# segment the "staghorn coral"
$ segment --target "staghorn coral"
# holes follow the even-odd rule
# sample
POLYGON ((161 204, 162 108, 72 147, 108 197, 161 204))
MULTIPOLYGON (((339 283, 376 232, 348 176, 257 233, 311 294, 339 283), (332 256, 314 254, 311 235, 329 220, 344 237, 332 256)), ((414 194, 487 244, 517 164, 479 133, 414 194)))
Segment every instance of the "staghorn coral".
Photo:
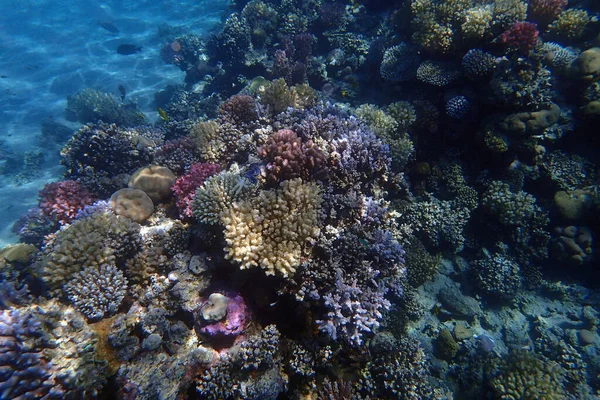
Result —
POLYGON ((64 288, 68 298, 75 308, 83 314, 90 320, 98 320, 103 318, 108 315, 116 313, 127 291, 127 279, 123 277, 123 272, 118 269, 115 265, 104 264, 97 266, 93 266, 87 267, 80 272, 73 274, 64 288))
MULTIPOLYGON (((328 311, 323 320, 315 321, 321 330, 334 340, 341 339, 353 346, 360 347, 363 343, 363 334, 374 332, 379 326, 379 321, 382 317, 382 313, 390 308, 391 304, 385 297, 388 289, 384 284, 372 285, 359 284, 357 279, 352 276, 345 275, 341 270, 337 270, 335 284, 331 291, 323 296, 324 305, 328 311)), ((378 271, 371 271, 370 279, 374 282, 379 275, 378 271)))
POLYGON ((318 216, 321 200, 319 186, 313 183, 303 183, 300 178, 282 182, 279 189, 262 191, 255 198, 235 203, 224 212, 221 218, 225 228, 226 258, 239 264, 242 269, 259 266, 269 275, 279 274, 285 277, 292 275, 300 264, 308 242, 316 237, 319 231, 318 216))

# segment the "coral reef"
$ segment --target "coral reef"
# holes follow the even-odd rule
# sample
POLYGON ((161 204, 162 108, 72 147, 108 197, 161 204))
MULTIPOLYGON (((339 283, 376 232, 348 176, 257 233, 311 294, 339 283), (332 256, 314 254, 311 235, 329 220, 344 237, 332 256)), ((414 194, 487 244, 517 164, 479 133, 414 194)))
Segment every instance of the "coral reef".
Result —
POLYGON ((244 201, 235 203, 221 215, 221 220, 225 228, 226 258, 238 263, 242 269, 259 266, 269 275, 278 274, 287 277, 295 272, 300 263, 308 242, 316 237, 319 231, 318 217, 321 200, 319 187, 313 183, 305 183, 299 178, 282 182, 279 189, 261 191, 257 197, 244 201))
POLYGON ((117 311, 127 291, 127 281, 124 277, 122 271, 118 270, 115 265, 101 264, 103 265, 87 267, 80 272, 73 274, 69 279, 68 283, 64 285, 64 290, 73 306, 90 320, 98 320, 117 311))

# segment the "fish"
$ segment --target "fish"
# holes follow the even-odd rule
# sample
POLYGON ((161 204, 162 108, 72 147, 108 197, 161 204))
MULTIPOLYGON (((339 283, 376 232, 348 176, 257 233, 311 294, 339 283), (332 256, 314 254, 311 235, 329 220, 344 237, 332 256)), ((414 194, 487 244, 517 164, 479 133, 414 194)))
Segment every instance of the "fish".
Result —
POLYGON ((119 91, 121 96, 120 97, 121 101, 124 101, 126 96, 126 90, 124 86, 123 85, 119 85, 118 88, 119 91))
POLYGON ((123 55, 129 55, 137 53, 142 51, 142 47, 140 46, 135 45, 131 44, 120 44, 117 49, 117 53, 123 55))
POLYGON ((120 33, 119 29, 111 22, 99 21, 97 21, 97 24, 104 29, 109 32, 116 34, 120 33))
POLYGON ((157 110, 158 113, 161 118, 166 122, 168 122, 169 118, 166 113, 163 109, 159 107, 157 110))

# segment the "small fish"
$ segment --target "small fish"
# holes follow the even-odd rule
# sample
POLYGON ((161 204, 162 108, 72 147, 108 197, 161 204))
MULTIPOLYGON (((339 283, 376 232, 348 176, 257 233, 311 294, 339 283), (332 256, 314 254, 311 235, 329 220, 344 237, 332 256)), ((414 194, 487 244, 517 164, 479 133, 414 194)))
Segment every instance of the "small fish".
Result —
POLYGON ((112 33, 117 34, 120 32, 118 28, 112 23, 110 22, 101 21, 97 21, 97 24, 101 27, 107 31, 112 33))
POLYGON ((126 90, 124 86, 123 85, 119 85, 118 88, 119 91, 121 96, 120 97, 121 101, 124 101, 126 96, 126 90))
POLYGON ((131 44, 121 44, 123 45, 119 45, 117 49, 117 53, 123 55, 129 55, 137 53, 142 51, 142 47, 140 46, 135 45, 131 44))
POLYGON ((0 78, 4 79, 9 77, 6 75, 0 75, 0 78))
POLYGON ((161 118, 166 122, 168 122, 169 118, 166 113, 163 109, 159 107, 157 110, 158 113, 161 118))

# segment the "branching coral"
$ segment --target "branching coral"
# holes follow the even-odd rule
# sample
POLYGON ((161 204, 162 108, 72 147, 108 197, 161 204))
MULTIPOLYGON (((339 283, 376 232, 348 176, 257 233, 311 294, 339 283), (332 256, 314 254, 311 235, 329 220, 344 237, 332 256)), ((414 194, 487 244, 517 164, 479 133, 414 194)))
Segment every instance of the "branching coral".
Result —
POLYGON ((279 130, 268 138, 266 144, 258 148, 258 155, 267 160, 267 164, 265 168, 266 177, 268 182, 277 182, 282 180, 291 179, 299 177, 306 180, 312 175, 321 172, 325 165, 325 157, 319 148, 310 140, 304 142, 291 130, 279 130))
POLYGON ((563 384, 563 372, 557 364, 551 361, 546 361, 530 352, 522 351, 515 351, 501 361, 500 368, 497 374, 490 381, 497 399, 525 399, 529 400, 538 399, 558 400, 566 397, 563 384))
POLYGON ((124 277, 122 272, 113 265, 103 264, 99 266, 91 266, 86 268, 82 271, 75 274, 70 278, 64 289, 69 299, 73 304, 75 308, 91 320, 101 319, 106 316, 115 313, 118 309, 127 291, 127 281, 124 277))
POLYGON ((61 164, 66 167, 65 177, 76 180, 101 195, 107 195, 122 187, 122 182, 113 182, 118 175, 131 173, 136 169, 150 163, 152 155, 149 148, 137 146, 139 142, 145 133, 141 131, 123 129, 114 124, 110 125, 101 123, 86 125, 77 131, 61 151, 61 164))
POLYGON ((242 269, 259 266, 269 275, 279 274, 285 277, 292 275, 300 264, 310 240, 315 238, 319 231, 318 216, 321 200, 319 186, 313 183, 304 183, 299 178, 283 182, 277 190, 261 191, 258 196, 250 200, 234 203, 232 207, 223 213, 222 222, 225 227, 226 250, 226 258, 238 263, 242 269))
POLYGON ((71 276, 86 267, 99 266, 103 264, 124 263, 126 259, 137 251, 140 245, 139 226, 109 213, 102 213, 75 221, 72 225, 63 228, 49 241, 44 250, 44 255, 39 263, 40 277, 52 290, 58 289, 71 278, 71 276))
POLYGON ((38 205, 43 214, 57 221, 62 225, 69 223, 81 209, 93 203, 94 197, 82 185, 75 181, 68 180, 66 181, 54 182, 45 185, 38 195, 40 198, 38 205))
POLYGON ((232 170, 219 173, 208 178, 204 182, 196 191, 191 204, 192 213, 195 219, 200 222, 210 224, 217 224, 221 222, 221 217, 227 210, 233 206, 234 202, 245 201, 253 190, 253 185, 234 168, 232 170))
POLYGON ((219 164, 203 163, 198 163, 192 165, 186 174, 178 178, 172 188, 176 200, 176 204, 180 212, 180 215, 185 218, 191 218, 193 213, 192 206, 192 201, 195 195, 197 188, 201 186, 207 178, 219 172, 220 168, 219 164))

